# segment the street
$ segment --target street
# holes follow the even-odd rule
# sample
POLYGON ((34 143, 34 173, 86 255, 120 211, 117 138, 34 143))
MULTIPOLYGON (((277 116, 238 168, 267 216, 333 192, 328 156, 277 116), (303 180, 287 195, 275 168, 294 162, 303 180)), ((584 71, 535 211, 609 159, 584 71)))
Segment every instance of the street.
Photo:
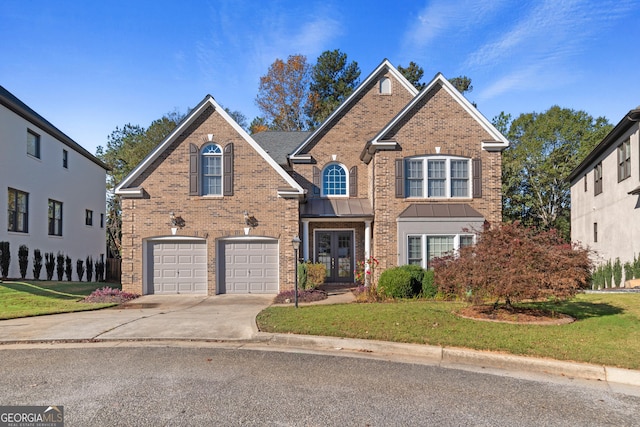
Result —
POLYGON ((640 397, 572 383, 544 382, 408 363, 400 363, 366 358, 235 348, 228 346, 186 344, 181 346, 157 345, 140 345, 106 346, 88 345, 69 348, 39 346, 18 349, 0 346, 0 405, 63 405, 66 426, 196 426, 202 425, 363 426, 640 426, 640 397))

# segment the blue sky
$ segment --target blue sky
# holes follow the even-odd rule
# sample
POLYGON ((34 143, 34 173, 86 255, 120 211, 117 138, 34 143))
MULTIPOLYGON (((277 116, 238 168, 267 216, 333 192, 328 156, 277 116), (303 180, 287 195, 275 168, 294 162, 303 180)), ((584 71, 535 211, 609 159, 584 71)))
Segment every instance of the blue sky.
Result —
POLYGON ((515 117, 522 113, 543 112, 553 105, 586 111, 593 116, 605 116, 615 125, 627 111, 640 105, 640 58, 637 48, 640 37, 640 0, 551 0, 527 1, 487 0, 305 1, 157 0, 69 1, 3 0, 0 4, 0 84, 93 153, 98 145, 105 145, 109 134, 117 127, 129 123, 145 126, 170 111, 185 112, 211 93, 223 106, 242 112, 249 121, 260 113, 255 104, 259 80, 275 59, 303 53, 312 64, 323 51, 339 49, 359 63, 363 79, 386 57, 395 65, 416 62, 424 68, 426 82, 439 71, 449 78, 465 74, 471 78, 474 89, 467 96, 489 120, 503 111, 515 117))

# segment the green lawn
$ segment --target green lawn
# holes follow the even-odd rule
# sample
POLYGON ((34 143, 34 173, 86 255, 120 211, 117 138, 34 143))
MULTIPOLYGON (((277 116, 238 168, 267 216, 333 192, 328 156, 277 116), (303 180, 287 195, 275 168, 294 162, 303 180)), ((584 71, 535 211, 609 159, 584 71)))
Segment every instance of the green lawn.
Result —
POLYGON ((358 338, 457 347, 504 352, 514 354, 576 361, 635 369, 640 368, 640 294, 581 294, 570 301, 558 304, 544 303, 535 305, 571 315, 577 319, 574 323, 563 325, 522 325, 488 322, 466 319, 457 316, 454 312, 466 305, 459 303, 414 300, 389 303, 352 304, 303 306, 299 308, 277 306, 269 307, 258 315, 257 321, 260 331, 358 338))
POLYGON ((98 282, 73 282, 39 281, 16 282, 0 282, 0 319, 7 319, 58 313, 91 310, 112 306, 115 304, 92 304, 78 302, 96 289, 108 286, 115 288, 121 285, 98 282))

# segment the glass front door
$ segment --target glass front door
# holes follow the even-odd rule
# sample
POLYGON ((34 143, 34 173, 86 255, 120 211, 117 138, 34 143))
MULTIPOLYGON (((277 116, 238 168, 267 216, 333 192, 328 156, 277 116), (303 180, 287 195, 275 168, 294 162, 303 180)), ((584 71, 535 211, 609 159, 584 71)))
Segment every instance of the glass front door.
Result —
POLYGON ((315 244, 316 262, 323 263, 326 267, 327 273, 326 282, 353 282, 354 278, 353 235, 353 231, 316 231, 315 238, 315 244))

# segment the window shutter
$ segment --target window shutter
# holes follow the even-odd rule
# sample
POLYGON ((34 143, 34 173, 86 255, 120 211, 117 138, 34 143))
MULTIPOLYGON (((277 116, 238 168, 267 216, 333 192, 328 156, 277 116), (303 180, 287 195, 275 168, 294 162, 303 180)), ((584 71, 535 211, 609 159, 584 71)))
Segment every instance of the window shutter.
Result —
POLYGON ((199 195, 199 152, 198 148, 195 144, 191 143, 189 146, 189 154, 190 158, 189 171, 189 195, 199 195))
POLYGON ((350 169, 349 174, 349 193, 350 197, 357 197, 358 190, 358 185, 357 166, 354 166, 350 169))
POLYGON ((404 159, 400 158, 395 160, 395 198, 402 198, 405 196, 404 191, 405 186, 404 179, 404 159))
POLYGON ((320 169, 314 165, 313 170, 313 194, 315 195, 319 195, 320 193, 320 169))
POLYGON ((229 143, 224 147, 223 158, 223 196, 232 196, 234 193, 234 168, 234 150, 233 143, 229 143))
POLYGON ((482 163, 480 158, 476 158, 472 160, 472 172, 473 180, 472 178, 473 194, 473 198, 482 198, 482 163))

